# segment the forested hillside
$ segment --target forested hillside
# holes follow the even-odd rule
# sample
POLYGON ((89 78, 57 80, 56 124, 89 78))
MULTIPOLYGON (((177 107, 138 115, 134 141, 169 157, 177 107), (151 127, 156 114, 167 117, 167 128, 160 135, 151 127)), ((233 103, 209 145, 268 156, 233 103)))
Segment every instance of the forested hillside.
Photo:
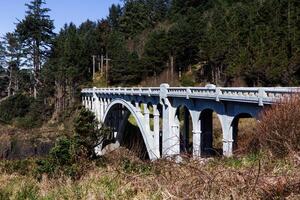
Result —
MULTIPOLYGON (((92 86, 92 79, 93 65, 92 55, 102 55, 107 59, 108 67, 104 64, 108 76, 102 78, 107 79, 108 86, 124 86, 137 85, 147 77, 157 77, 164 71, 171 68, 176 77, 189 71, 195 79, 197 85, 208 82, 228 86, 234 85, 249 86, 289 86, 299 84, 300 78, 300 2, 296 0, 255 0, 251 1, 215 0, 124 0, 121 5, 111 5, 107 19, 100 19, 96 22, 86 21, 77 27, 71 23, 64 26, 57 34, 53 33, 54 27, 46 3, 42 0, 34 0, 28 4, 25 18, 17 22, 15 31, 11 33, 6 33, 0 43, 0 88, 2 97, 18 93, 32 96, 44 104, 61 111, 73 105, 79 98, 81 86, 92 86)), ((96 63, 96 72, 101 61, 97 56, 96 63)))

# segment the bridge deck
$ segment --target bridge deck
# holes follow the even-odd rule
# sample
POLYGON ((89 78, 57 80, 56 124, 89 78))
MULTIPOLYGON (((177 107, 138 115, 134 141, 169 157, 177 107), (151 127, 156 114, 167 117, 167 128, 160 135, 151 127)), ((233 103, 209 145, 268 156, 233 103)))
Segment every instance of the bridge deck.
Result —
MULTIPOLYGON (((281 99, 287 97, 300 91, 300 87, 168 87, 165 96, 170 97, 192 98, 205 99, 209 99, 219 101, 231 101, 251 103, 268 104, 272 104, 279 101, 281 99)), ((118 87, 120 88, 87 88, 82 90, 82 94, 91 94, 93 93, 115 95, 127 95, 150 96, 160 96, 162 92, 159 87, 150 87, 148 88, 142 87, 124 88, 118 87)))

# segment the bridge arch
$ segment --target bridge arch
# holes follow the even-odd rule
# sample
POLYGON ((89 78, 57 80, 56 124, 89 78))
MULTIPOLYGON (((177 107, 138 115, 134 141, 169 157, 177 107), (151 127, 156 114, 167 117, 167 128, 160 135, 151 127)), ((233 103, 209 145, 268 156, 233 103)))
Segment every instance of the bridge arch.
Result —
MULTIPOLYGON (((111 103, 108 106, 106 110, 104 115, 103 120, 104 125, 109 123, 109 116, 118 106, 122 106, 122 107, 127 109, 129 114, 124 118, 128 118, 131 113, 133 116, 141 133, 143 140, 147 150, 148 155, 151 160, 156 159, 157 159, 157 157, 153 151, 153 138, 150 132, 148 132, 145 126, 144 119, 144 117, 142 113, 137 111, 137 108, 130 102, 128 102, 122 99, 113 99, 111 103)), ((123 121, 118 129, 117 136, 116 134, 116 139, 119 140, 123 138, 124 130, 125 127, 124 120, 121 121, 123 121)))
POLYGON ((249 134, 251 134, 251 127, 252 129, 255 124, 251 124, 258 121, 257 120, 256 116, 253 116, 253 114, 247 112, 241 112, 234 117, 231 123, 232 136, 233 142, 233 151, 239 150, 239 144, 240 140, 246 140, 248 139, 244 137, 249 137, 248 133, 249 134), (242 130, 239 129, 241 128, 242 130))
POLYGON ((193 116, 190 109, 184 104, 177 106, 176 109, 174 117, 174 121, 173 130, 177 136, 179 140, 180 149, 180 153, 184 153, 190 155, 193 153, 193 133, 194 127, 193 120, 193 116))
POLYGON ((200 113, 199 119, 199 123, 201 134, 201 149, 202 155, 221 155, 222 153, 222 145, 223 136, 222 123, 222 119, 219 113, 214 110, 214 109, 210 107, 203 109, 200 113), (218 145, 217 143, 221 143, 220 142, 215 140, 221 140, 221 142, 222 143, 218 145))

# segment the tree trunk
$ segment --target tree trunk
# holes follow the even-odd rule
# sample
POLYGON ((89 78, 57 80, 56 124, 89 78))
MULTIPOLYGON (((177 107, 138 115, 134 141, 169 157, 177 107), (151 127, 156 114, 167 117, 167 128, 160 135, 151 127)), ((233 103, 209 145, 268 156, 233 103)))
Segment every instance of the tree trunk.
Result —
POLYGON ((10 64, 9 69, 9 82, 7 90, 8 90, 8 97, 12 96, 11 95, 12 83, 12 70, 13 72, 12 67, 10 64))

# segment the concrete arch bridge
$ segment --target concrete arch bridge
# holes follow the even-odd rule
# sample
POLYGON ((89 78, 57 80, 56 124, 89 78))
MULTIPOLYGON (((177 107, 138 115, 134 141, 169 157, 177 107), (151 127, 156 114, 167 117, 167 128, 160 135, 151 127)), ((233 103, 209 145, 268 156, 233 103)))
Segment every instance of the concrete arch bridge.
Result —
MULTIPOLYGON (((134 118, 139 129, 147 150, 148 155, 151 160, 163 157, 172 156, 184 153, 188 153, 195 157, 203 156, 213 151, 213 122, 212 124, 213 112, 220 122, 222 132, 222 149, 220 153, 226 156, 231 156, 237 143, 238 127, 238 123, 240 118, 250 117, 258 119, 260 113, 263 108, 272 104, 283 98, 288 97, 299 90, 296 88, 289 88, 275 87, 271 88, 263 87, 258 88, 242 87, 216 87, 212 84, 205 87, 171 87, 167 84, 163 84, 159 87, 145 88, 88 88, 82 90, 82 104, 88 109, 94 112, 99 121, 112 129, 116 144, 120 144, 124 137, 124 133, 126 128, 125 124, 130 115, 134 118)), ((97 150, 100 155, 104 145, 100 145, 97 150)))

